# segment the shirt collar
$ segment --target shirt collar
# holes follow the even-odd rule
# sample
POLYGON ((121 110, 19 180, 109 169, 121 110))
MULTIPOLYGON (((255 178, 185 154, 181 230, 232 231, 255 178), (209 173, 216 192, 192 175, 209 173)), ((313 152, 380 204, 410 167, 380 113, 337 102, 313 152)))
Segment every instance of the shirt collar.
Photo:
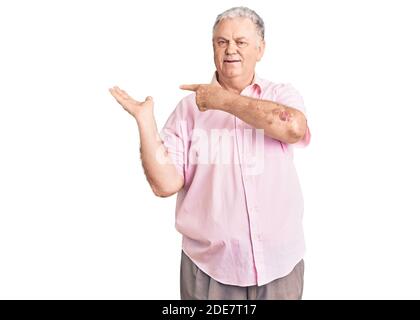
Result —
MULTIPOLYGON (((254 76, 252 81, 250 85, 253 86, 257 86, 261 93, 263 86, 263 82, 261 78, 256 74, 258 73, 254 73, 254 76)), ((214 72, 210 85, 211 84, 221 87, 220 83, 217 80, 217 71, 214 72)))

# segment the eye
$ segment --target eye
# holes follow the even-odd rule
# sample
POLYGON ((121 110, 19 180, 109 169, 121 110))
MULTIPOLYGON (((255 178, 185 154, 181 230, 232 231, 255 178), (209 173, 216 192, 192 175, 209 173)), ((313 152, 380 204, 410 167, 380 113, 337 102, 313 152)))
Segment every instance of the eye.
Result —
POLYGON ((247 43, 243 41, 241 41, 237 42, 237 43, 239 47, 243 47, 247 45, 247 43))
POLYGON ((226 45, 226 41, 224 40, 220 40, 217 42, 219 46, 225 46, 226 45))

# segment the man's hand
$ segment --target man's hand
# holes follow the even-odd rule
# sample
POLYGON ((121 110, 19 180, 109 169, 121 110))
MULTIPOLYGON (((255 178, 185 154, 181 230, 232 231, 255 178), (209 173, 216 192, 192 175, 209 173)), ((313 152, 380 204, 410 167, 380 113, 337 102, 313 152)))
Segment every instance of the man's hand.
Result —
POLYGON ((189 85, 181 85, 180 89, 193 91, 196 92, 196 103, 200 111, 205 111, 211 109, 222 109, 228 102, 232 94, 228 91, 218 86, 206 84, 191 84, 189 85))
POLYGON ((137 119, 141 118, 143 113, 149 113, 153 112, 153 108, 154 104, 152 97, 149 96, 142 102, 137 101, 130 96, 123 90, 118 87, 119 86, 115 86, 109 89, 111 94, 123 108, 135 118, 137 119))

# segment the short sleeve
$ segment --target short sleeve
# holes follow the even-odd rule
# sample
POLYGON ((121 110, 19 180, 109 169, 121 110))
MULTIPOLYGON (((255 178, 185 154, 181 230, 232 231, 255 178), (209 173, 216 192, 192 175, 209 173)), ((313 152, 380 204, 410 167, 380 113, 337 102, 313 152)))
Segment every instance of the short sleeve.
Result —
POLYGON ((170 115, 159 134, 167 151, 176 167, 178 173, 185 178, 185 166, 187 139, 187 121, 185 113, 182 109, 183 109, 183 105, 182 100, 170 115))
MULTIPOLYGON (((289 107, 294 108, 302 112, 305 116, 308 121, 307 115, 306 107, 305 107, 303 99, 299 92, 290 84, 282 84, 276 86, 276 102, 280 103, 289 107)), ((304 137, 299 141, 291 145, 296 147, 300 147, 302 148, 307 146, 310 142, 311 138, 311 134, 309 128, 308 122, 307 123, 307 128, 304 137)))

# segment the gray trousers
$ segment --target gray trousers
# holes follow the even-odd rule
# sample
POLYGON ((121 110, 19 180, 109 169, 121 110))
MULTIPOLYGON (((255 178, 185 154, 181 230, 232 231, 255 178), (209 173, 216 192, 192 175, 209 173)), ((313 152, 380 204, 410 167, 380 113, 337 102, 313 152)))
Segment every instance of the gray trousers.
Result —
POLYGON ((180 282, 180 286, 181 300, 280 300, 289 299, 298 300, 302 299, 304 279, 304 262, 303 258, 287 276, 275 280, 262 286, 253 286, 243 287, 223 284, 213 279, 197 267, 189 257, 182 251, 181 261, 180 282))

